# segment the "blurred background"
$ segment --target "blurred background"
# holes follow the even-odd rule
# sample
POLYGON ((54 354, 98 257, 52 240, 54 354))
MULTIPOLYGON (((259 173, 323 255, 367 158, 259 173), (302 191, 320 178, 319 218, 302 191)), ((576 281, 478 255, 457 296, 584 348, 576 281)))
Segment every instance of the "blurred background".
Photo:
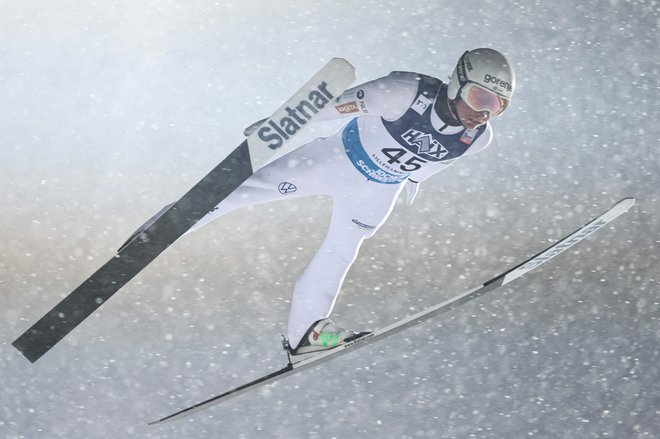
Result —
MULTIPOLYGON (((660 9, 656 1, 632 0, 535 2, 456 0, 437 2, 410 0, 231 2, 150 0, 101 2, 0 0, 0 270, 0 436, 8 438, 105 438, 111 436, 150 438, 383 438, 660 438, 659 299, 660 188, 658 145, 660 9), (400 199, 389 222, 365 245, 349 274, 335 310, 334 320, 354 329, 376 328, 477 286, 541 250, 627 196, 636 196, 636 206, 603 230, 519 280, 421 326, 271 386, 174 423, 151 427, 147 423, 286 365, 279 339, 287 321, 291 289, 322 239, 329 221, 330 200, 317 198, 263 205, 232 213, 175 244, 36 364, 30 364, 10 343, 109 258, 133 231, 160 208, 181 196, 243 140, 242 128, 270 114, 332 57, 346 57, 357 69, 357 84, 402 69, 448 78, 463 51, 484 45, 503 51, 516 66, 519 87, 507 112, 492 123, 496 135, 491 147, 425 182, 412 208, 400 199)), ((315 124, 302 134, 299 142, 334 133, 340 123, 315 124)))

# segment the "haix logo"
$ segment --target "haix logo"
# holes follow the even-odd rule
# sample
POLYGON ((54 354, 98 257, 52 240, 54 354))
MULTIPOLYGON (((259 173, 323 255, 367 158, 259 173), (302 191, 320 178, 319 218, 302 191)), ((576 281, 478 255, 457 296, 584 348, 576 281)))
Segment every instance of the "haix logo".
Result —
POLYGON ((430 135, 430 134, 412 129, 410 129, 401 135, 402 139, 406 141, 409 145, 417 148, 417 152, 421 154, 427 154, 435 157, 438 159, 442 158, 450 152, 439 142, 430 135))
POLYGON ((285 109, 288 115, 284 117, 278 122, 271 120, 264 126, 258 130, 258 135, 261 140, 265 142, 269 142, 268 147, 275 149, 279 148, 283 145, 284 141, 295 135, 311 118, 313 114, 324 108, 334 97, 327 89, 328 84, 324 81, 317 85, 317 89, 310 92, 307 99, 303 99, 293 108, 287 106, 285 109))
POLYGON ((484 77, 484 82, 487 83, 494 84, 505 89, 510 92, 512 91, 512 86, 510 83, 489 74, 485 74, 484 77))

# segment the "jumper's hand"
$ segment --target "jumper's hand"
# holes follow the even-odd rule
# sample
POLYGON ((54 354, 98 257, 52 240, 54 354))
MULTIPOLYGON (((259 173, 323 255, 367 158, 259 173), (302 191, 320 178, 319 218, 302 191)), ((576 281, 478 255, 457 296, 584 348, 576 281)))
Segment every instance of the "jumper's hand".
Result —
POLYGON ((406 183, 407 195, 407 202, 408 206, 411 206, 419 190, 419 183, 409 179, 406 183))
POLYGON ((264 118, 252 124, 246 128, 244 130, 244 136, 248 137, 258 129, 267 119, 268 118, 264 118))

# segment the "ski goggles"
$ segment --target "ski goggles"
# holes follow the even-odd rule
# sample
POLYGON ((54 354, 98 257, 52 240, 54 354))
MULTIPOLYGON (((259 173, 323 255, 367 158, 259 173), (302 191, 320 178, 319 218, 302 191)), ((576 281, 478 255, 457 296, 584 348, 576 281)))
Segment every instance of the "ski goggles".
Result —
POLYGON ((480 112, 487 111, 491 117, 495 117, 501 114, 508 105, 508 100, 501 97, 475 83, 469 82, 460 89, 460 97, 472 110, 480 112))

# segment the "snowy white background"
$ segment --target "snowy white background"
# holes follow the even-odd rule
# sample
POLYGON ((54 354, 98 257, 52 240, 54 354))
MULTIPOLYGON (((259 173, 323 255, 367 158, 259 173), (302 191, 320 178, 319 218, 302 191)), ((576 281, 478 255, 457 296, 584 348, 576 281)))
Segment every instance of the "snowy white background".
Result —
MULTIPOLYGON (((660 307, 658 296, 660 242, 659 7, 657 0, 517 1, 255 1, 20 1, 0 0, 0 288, 0 438, 382 438, 660 438, 660 307), (374 328, 473 287, 535 253, 626 196, 637 196, 639 204, 604 230, 531 274, 418 328, 182 421, 149 428, 146 423, 284 365, 278 337, 286 322, 291 288, 325 233, 330 206, 327 199, 313 199, 262 206, 232 214, 177 243, 41 360, 32 365, 11 346, 12 341, 105 261, 140 223, 180 196, 241 141, 242 128, 271 112, 333 56, 345 57, 356 66, 359 83, 401 69, 447 77, 463 50, 488 45, 504 51, 517 66, 518 88, 510 109, 494 123, 495 139, 492 147, 428 181, 411 209, 400 202, 387 225, 366 244, 348 277, 334 318, 354 328, 374 328)), ((327 124, 304 133, 307 138, 331 134, 337 125, 327 124)))

